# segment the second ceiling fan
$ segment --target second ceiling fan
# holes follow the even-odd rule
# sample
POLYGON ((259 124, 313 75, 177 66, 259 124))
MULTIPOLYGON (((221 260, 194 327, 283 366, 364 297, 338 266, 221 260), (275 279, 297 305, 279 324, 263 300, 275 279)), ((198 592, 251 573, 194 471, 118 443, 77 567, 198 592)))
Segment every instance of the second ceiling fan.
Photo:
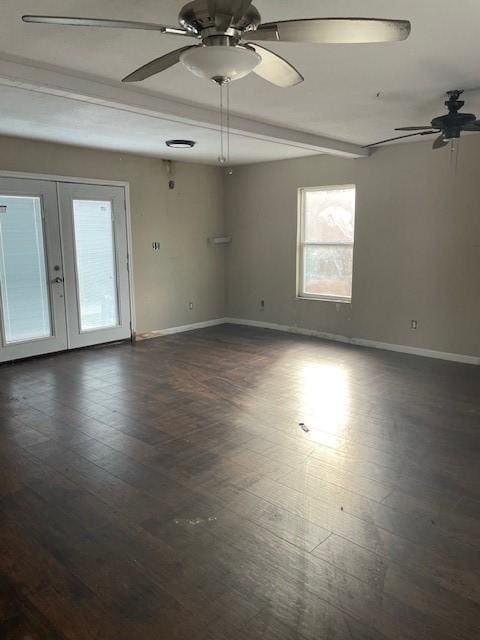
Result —
POLYGON ((86 27, 100 27, 145 30, 197 39, 201 43, 182 47, 152 60, 124 78, 123 82, 138 82, 155 75, 181 62, 194 74, 222 84, 241 78, 252 72, 279 87, 290 87, 302 82, 304 78, 291 64, 277 54, 256 42, 296 42, 320 44, 349 44, 392 42, 405 40, 409 35, 411 27, 410 22, 406 20, 359 18, 315 18, 262 23, 260 13, 252 4, 252 0, 195 0, 182 7, 179 16, 179 26, 110 19, 29 15, 23 15, 23 22, 86 27))
POLYGON ((460 138, 463 132, 480 133, 480 122, 474 114, 460 112, 465 103, 460 98, 464 90, 449 90, 447 93, 448 99, 444 102, 449 112, 445 115, 434 117, 429 125, 419 126, 411 126, 396 128, 395 131, 404 132, 414 132, 379 141, 365 146, 367 148, 371 148, 386 143, 417 136, 438 135, 433 143, 433 149, 438 149, 450 144, 448 143, 460 138))

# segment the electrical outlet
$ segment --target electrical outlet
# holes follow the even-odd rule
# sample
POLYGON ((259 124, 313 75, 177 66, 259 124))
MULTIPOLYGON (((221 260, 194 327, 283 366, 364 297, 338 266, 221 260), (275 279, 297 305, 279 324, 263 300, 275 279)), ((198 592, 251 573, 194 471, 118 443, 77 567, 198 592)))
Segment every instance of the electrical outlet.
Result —
POLYGON ((160 249, 160 242, 155 241, 155 242, 152 243, 152 247, 154 251, 158 252, 160 249))
POLYGON ((189 305, 188 304, 190 310, 193 310, 194 306, 194 303, 192 302, 190 302, 189 305))
POLYGON ((260 308, 263 309, 265 308, 265 302, 266 301, 262 300, 260 302, 260 308))
POLYGON ((418 324, 417 320, 412 320, 411 323, 411 329, 416 330, 418 326, 418 324))

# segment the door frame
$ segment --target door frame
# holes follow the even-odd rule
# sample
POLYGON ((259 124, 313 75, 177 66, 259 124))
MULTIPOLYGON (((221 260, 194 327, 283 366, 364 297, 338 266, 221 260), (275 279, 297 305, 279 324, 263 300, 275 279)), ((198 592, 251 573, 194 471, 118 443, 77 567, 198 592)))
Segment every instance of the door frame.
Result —
POLYGON ((30 180, 41 180, 53 182, 57 184, 57 196, 58 194, 58 183, 72 183, 101 186, 111 186, 123 188, 124 192, 125 207, 128 266, 129 296, 131 325, 131 337, 134 341, 136 334, 136 324, 134 280, 133 241, 131 219, 130 190, 130 183, 127 181, 119 181, 71 176, 0 170, 0 178, 14 178, 30 180))

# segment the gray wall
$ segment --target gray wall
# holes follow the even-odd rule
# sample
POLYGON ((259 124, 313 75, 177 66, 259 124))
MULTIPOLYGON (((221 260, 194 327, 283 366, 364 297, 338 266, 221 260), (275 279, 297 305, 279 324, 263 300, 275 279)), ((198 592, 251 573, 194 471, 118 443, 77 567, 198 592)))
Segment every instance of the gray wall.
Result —
POLYGON ((224 315, 225 300, 224 257, 225 249, 212 249, 207 244, 207 237, 224 232, 223 172, 215 167, 195 164, 175 163, 176 190, 170 192, 164 166, 161 160, 143 157, 5 137, 0 137, 0 170, 17 171, 130 182, 131 199, 135 296, 137 323, 137 332, 142 333, 218 318, 224 315), (161 242, 161 252, 155 253, 152 249, 152 241, 161 242), (194 309, 190 311, 187 304, 194 301, 194 309))
POLYGON ((449 149, 433 152, 430 143, 403 144, 378 150, 370 159, 349 160, 324 156, 242 167, 226 180, 226 226, 234 241, 227 254, 227 314, 231 317, 282 324, 352 337, 470 355, 480 355, 480 142, 479 137, 472 136, 462 139, 457 171, 451 161, 449 149), (296 246, 297 188, 307 186, 348 184, 357 184, 357 197, 353 295, 352 305, 296 299, 296 246), (418 328, 415 332, 409 327, 412 319, 418 320, 418 328), (265 311, 260 310, 260 299, 265 299, 265 311))
POLYGON ((1 169, 130 182, 131 196, 137 331, 141 333, 228 316, 293 326, 352 337, 470 355, 480 355, 480 136, 463 138, 457 171, 447 149, 433 153, 428 143, 400 145, 379 150, 369 159, 347 160, 325 156, 236 168, 232 177, 212 166, 175 163, 177 188, 170 192, 162 160, 4 137, 0 137, 1 169), (343 184, 357 184, 357 205, 353 294, 352 305, 295 299, 297 187, 343 184), (207 244, 208 236, 230 232, 234 241, 229 248, 212 249, 207 244), (152 252, 151 242, 160 240, 161 252, 152 252), (417 332, 410 329, 411 318, 419 321, 417 332), (260 310, 260 300, 265 299, 266 309, 260 310), (189 300, 196 304, 192 312, 188 309, 189 300))

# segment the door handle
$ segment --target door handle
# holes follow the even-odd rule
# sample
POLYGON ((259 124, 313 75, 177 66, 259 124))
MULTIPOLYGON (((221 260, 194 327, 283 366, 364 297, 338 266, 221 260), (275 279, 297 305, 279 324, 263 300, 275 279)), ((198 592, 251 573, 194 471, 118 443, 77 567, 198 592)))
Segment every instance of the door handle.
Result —
POLYGON ((61 277, 58 276, 51 280, 52 283, 60 284, 64 281, 62 277, 61 277))

